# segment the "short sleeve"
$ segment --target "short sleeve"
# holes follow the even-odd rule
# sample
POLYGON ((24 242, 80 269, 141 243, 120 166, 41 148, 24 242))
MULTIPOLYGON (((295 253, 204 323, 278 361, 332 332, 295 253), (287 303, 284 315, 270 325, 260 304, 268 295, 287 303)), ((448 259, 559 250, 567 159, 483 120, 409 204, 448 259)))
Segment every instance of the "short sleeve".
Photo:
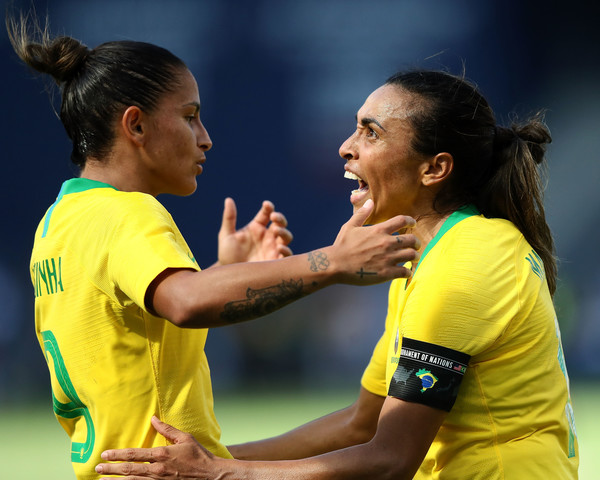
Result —
POLYGON ((385 325, 385 330, 375 347, 369 363, 363 373, 361 380, 361 384, 365 389, 374 394, 381 396, 386 396, 388 388, 386 378, 386 373, 392 330, 392 326, 394 318, 392 313, 394 309, 396 292, 400 285, 398 281, 393 281, 388 292, 388 310, 385 325))
POLYGON ((386 375, 386 362, 388 347, 388 336, 386 331, 378 341, 371 357, 370 361, 362 375, 361 384, 365 389, 374 394, 381 396, 387 396, 386 375))
POLYGON ((144 300, 147 289, 152 281, 162 272, 168 268, 185 268, 199 270, 189 249, 171 216, 157 200, 148 195, 137 194, 129 203, 127 213, 121 217, 119 224, 114 233, 115 238, 109 254, 108 268, 110 281, 113 283, 117 297, 121 293, 125 295, 121 302, 126 304, 129 299, 140 307, 145 309, 144 300))

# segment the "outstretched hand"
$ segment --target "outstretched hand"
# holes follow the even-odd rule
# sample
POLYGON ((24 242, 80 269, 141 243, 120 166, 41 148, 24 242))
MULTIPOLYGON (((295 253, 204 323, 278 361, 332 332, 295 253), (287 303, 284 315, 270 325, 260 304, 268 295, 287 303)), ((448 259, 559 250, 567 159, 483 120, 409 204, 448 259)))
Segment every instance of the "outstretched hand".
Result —
POLYGON ((161 421, 157 417, 152 417, 151 423, 157 431, 173 444, 165 447, 143 448, 131 448, 115 450, 108 450, 102 453, 102 459, 108 461, 127 462, 129 463, 102 463, 96 466, 96 472, 102 475, 117 475, 122 476, 127 480, 155 479, 166 480, 197 480, 210 478, 209 467, 216 457, 199 444, 192 435, 183 432, 161 421), (134 462, 149 462, 147 463, 132 463, 134 462))
POLYGON ((279 259, 292 254, 289 244, 293 240, 293 235, 287 228, 287 220, 283 214, 275 211, 273 203, 269 201, 264 201, 260 209, 252 221, 242 228, 236 231, 237 210, 235 203, 232 198, 226 198, 224 207, 222 223, 218 236, 218 263, 222 265, 236 263, 279 259))
MULTIPOLYGON (((343 275, 342 283, 361 285, 374 284, 397 278, 407 278, 411 276, 411 270, 403 266, 405 262, 414 262, 419 260, 420 240, 409 231, 417 224, 410 216, 398 215, 378 224, 366 226, 364 224, 374 208, 373 202, 369 199, 341 228, 334 243, 334 254, 329 257, 331 261, 335 262, 343 275)), ((317 262, 315 268, 320 268, 317 262)))

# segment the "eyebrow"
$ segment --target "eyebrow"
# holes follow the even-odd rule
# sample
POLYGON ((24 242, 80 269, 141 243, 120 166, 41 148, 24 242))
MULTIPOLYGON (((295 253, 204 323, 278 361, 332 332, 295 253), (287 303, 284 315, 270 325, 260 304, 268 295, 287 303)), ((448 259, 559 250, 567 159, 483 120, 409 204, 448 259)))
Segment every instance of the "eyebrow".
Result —
POLYGON ((183 105, 183 107, 194 106, 197 112, 198 111, 200 110, 200 103, 194 101, 183 105))
MULTIPOLYGON (((386 132, 386 130, 375 118, 369 117, 365 117, 360 120, 361 125, 366 126, 373 123, 377 125, 380 129, 386 132)), ((355 118, 358 123, 358 118, 355 114, 355 118)))

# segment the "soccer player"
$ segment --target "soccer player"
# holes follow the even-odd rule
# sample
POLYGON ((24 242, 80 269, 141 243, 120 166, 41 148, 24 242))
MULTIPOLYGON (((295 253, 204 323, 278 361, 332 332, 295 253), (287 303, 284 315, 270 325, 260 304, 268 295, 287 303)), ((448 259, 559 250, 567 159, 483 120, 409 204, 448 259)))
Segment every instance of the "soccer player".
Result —
POLYGON ((401 212, 417 218, 416 233, 425 248, 419 260, 412 263, 412 278, 392 281, 385 330, 364 373, 358 400, 351 406, 275 438, 229 447, 236 460, 219 458, 205 451, 193 438, 153 417, 152 424, 175 445, 159 449, 107 451, 104 460, 150 462, 98 465, 101 474, 122 474, 128 479, 356 479, 568 480, 577 478, 578 448, 568 379, 552 297, 556 287, 556 268, 551 234, 545 220, 538 164, 545 161, 545 145, 552 140, 540 114, 506 128, 497 124, 487 100, 466 79, 435 71, 412 71, 395 75, 369 96, 358 112, 356 131, 340 146, 347 176, 357 180, 359 188, 352 192, 351 201, 357 213, 370 199, 376 204, 367 221, 378 224, 401 212))
POLYGON ((200 119, 200 99, 195 79, 182 61, 168 51, 155 45, 130 41, 108 42, 91 50, 72 37, 51 37, 46 26, 37 40, 31 35, 27 17, 7 21, 14 50, 27 65, 50 75, 61 86, 62 99, 60 118, 73 145, 72 160, 80 169, 80 176, 64 182, 55 202, 49 207, 36 232, 31 260, 31 276, 34 287, 36 331, 50 370, 54 413, 72 440, 70 457, 78 479, 98 478, 94 468, 103 450, 113 446, 155 446, 167 443, 146 421, 153 413, 192 433, 215 454, 228 458, 214 414, 209 370, 204 350, 208 327, 225 325, 262 316, 333 283, 372 284, 412 274, 400 264, 417 258, 418 240, 411 234, 392 235, 414 224, 414 220, 402 215, 378 226, 362 227, 373 206, 367 205, 342 227, 334 244, 303 255, 292 256, 288 245, 292 238, 284 216, 266 201, 252 222, 237 231, 235 204, 227 199, 219 239, 218 263, 202 272, 170 215, 155 197, 160 194, 191 195, 213 143, 200 119))

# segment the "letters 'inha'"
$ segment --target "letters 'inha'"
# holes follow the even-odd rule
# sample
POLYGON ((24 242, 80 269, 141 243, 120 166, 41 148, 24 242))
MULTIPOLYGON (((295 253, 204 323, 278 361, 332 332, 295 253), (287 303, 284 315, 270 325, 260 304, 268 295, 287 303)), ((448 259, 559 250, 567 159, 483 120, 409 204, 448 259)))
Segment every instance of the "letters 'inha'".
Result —
POLYGON ((32 275, 34 279, 35 297, 39 297, 44 294, 48 295, 64 291, 62 280, 62 274, 61 270, 62 262, 61 256, 57 258, 51 258, 36 262, 32 266, 32 275), (42 287, 43 284, 45 288, 42 287))

